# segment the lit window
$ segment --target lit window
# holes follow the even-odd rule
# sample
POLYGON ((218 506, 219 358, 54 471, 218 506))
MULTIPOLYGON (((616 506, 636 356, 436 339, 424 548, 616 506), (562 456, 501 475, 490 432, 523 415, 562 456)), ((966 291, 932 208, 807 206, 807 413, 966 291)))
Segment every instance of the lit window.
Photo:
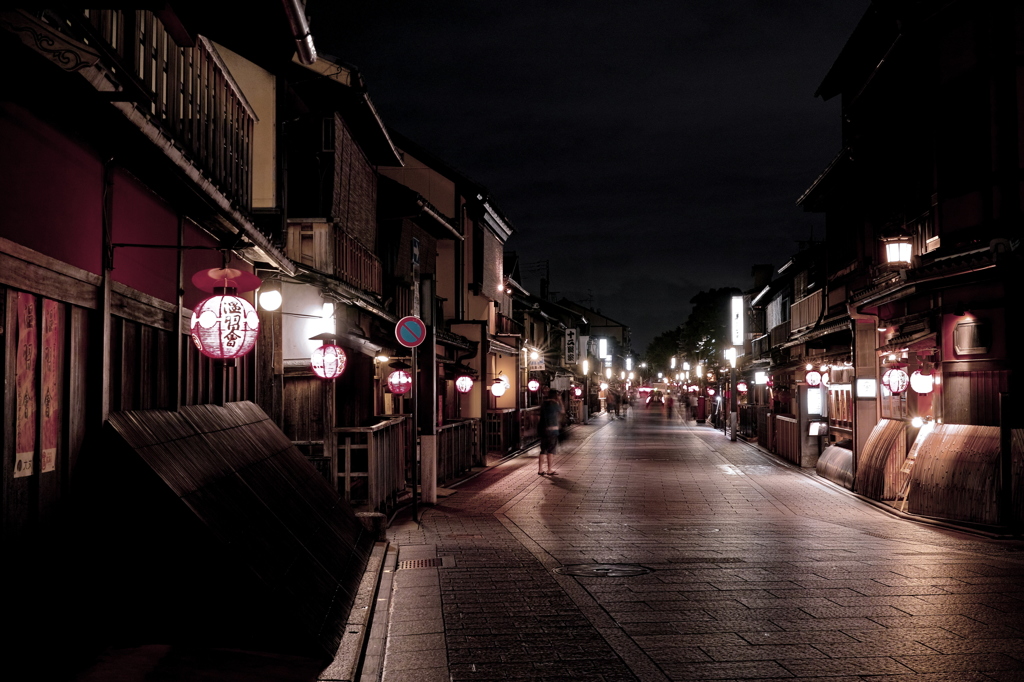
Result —
POLYGON ((885 243, 886 259, 888 263, 909 263, 911 259, 911 246, 910 242, 904 241, 889 241, 885 243))

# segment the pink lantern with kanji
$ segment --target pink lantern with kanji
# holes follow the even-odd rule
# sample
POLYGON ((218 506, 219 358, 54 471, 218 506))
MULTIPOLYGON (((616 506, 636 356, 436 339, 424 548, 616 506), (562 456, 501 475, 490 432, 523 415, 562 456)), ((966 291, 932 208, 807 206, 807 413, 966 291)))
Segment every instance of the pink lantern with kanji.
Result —
POLYGON ((403 395, 409 392, 412 386, 412 379, 411 375, 403 370, 397 370, 390 373, 387 380, 388 387, 392 394, 403 395))
POLYGON ((822 382, 822 375, 817 371, 811 370, 813 371, 808 371, 805 375, 805 382, 811 387, 815 387, 819 386, 822 382))
POLYGON ((527 385, 528 389, 532 392, 537 392, 540 387, 540 382, 532 378, 527 385))
POLYGON ((190 328, 193 341, 203 355, 216 359, 234 359, 245 355, 254 347, 259 331, 259 320, 255 308, 244 299, 234 295, 235 289, 227 288, 219 294, 206 299, 197 305, 192 315, 190 328))
POLYGON ((578 398, 582 396, 583 392, 583 389, 579 387, 574 387, 573 392, 574 390, 574 395, 578 398))
POLYGON ((462 375, 458 377, 455 382, 456 390, 460 393, 467 393, 472 390, 474 382, 471 376, 462 375))
POLYGON ((748 390, 748 386, 746 382, 737 382, 737 388, 738 392, 742 393, 746 393, 748 390))
POLYGON ((336 345, 330 344, 326 344, 314 350, 311 356, 311 363, 313 372, 321 378, 328 379, 334 379, 341 375, 345 368, 347 361, 347 357, 343 349, 336 345))

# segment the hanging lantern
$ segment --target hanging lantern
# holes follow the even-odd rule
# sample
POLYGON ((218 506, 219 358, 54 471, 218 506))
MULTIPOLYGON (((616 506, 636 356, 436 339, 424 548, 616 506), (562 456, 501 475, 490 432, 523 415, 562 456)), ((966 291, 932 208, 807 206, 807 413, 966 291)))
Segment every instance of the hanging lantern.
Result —
POLYGON ((830 384, 830 372, 823 372, 821 375, 821 384, 827 388, 830 384))
POLYGON ((341 375, 345 368, 347 361, 347 357, 343 349, 336 345, 330 344, 326 344, 314 350, 311 356, 311 364, 313 372, 321 378, 328 379, 334 379, 341 375))
POLYGON ((470 376, 463 375, 458 377, 455 382, 456 390, 461 393, 467 393, 472 390, 474 382, 470 376))
POLYGON ((259 332, 259 320, 255 309, 246 300, 235 295, 235 288, 223 288, 220 293, 199 303, 194 310, 190 325, 192 340, 203 355, 216 359, 233 359, 246 355, 254 346, 259 332))
POLYGON ((909 385, 909 378, 907 374, 904 370, 897 368, 887 370, 883 375, 882 382, 892 394, 897 395, 906 390, 909 385))
POLYGON ((805 382, 811 387, 818 387, 822 382, 822 375, 817 371, 812 370, 806 372, 805 377, 805 382))
POLYGON ((581 397, 583 393, 583 389, 579 387, 575 387, 573 390, 575 395, 577 398, 581 397))
POLYGON ((919 394, 927 394, 932 392, 934 384, 934 377, 930 374, 924 374, 920 371, 916 371, 911 374, 909 381, 912 389, 919 394))
POLYGON ((504 381, 500 378, 494 380, 494 383, 491 385, 490 390, 493 396, 497 397, 501 397, 507 391, 507 387, 504 381))
POLYGON ((412 378, 410 374, 403 370, 397 370, 390 373, 387 380, 387 385, 392 394, 403 395, 409 392, 412 386, 412 378))
POLYGON ((707 389, 707 394, 710 396, 714 396, 716 392, 717 391, 713 388, 708 387, 710 388, 707 389))
POLYGON ((540 387, 540 382, 532 378, 527 384, 528 388, 531 392, 537 392, 540 387))
POLYGON ((741 393, 746 393, 748 390, 748 386, 746 382, 741 381, 737 383, 737 391, 741 393))

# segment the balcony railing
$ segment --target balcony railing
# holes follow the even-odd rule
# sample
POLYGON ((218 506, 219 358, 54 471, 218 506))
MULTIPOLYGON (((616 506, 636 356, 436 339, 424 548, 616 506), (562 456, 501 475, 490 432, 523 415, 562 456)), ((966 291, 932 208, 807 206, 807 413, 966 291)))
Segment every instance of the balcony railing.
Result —
POLYGON ((794 303, 791 307, 791 328, 794 330, 806 328, 814 325, 821 315, 822 309, 822 290, 820 289, 794 303))
POLYGON ((339 488, 347 501, 356 505, 364 504, 372 511, 387 512, 394 508, 399 498, 406 491, 406 474, 409 438, 409 421, 404 417, 397 417, 369 427, 344 427, 336 428, 338 447, 338 468, 339 488))
POLYGON ((770 332, 770 347, 773 348, 777 347, 788 341, 790 333, 790 322, 787 321, 772 328, 770 332))
POLYGON ((522 330, 522 325, 516 321, 497 312, 496 319, 496 327, 495 334, 500 335, 512 335, 521 334, 522 330))
POLYGON ((479 433, 480 419, 465 419, 439 427, 437 437, 437 481, 439 486, 452 480, 462 473, 466 472, 476 465, 482 464, 480 453, 479 433))
POLYGON ((770 353, 771 349, 770 336, 766 334, 752 340, 751 345, 751 353, 754 358, 760 358, 770 353))
POLYGON ((362 290, 374 293, 379 296, 382 292, 382 273, 380 261, 373 253, 341 228, 335 227, 335 274, 344 281, 362 290))
POLYGON ((85 28, 104 53, 115 55, 131 84, 126 90, 130 93, 140 88, 145 100, 137 106, 171 138, 179 145, 191 163, 216 185, 218 189, 242 210, 250 210, 254 113, 212 45, 200 36, 194 47, 181 47, 176 44, 157 17, 149 10, 85 9, 85 28))

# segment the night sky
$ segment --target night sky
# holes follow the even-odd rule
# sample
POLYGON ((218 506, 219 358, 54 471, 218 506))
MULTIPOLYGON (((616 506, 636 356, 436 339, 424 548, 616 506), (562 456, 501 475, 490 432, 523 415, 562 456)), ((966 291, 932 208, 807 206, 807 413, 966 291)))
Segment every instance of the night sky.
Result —
MULTIPOLYGON (((437 154, 488 188, 517 231, 505 248, 517 251, 524 269, 541 260, 550 261, 551 290, 591 306, 632 327, 634 351, 642 353, 653 336, 684 321, 697 291, 726 286, 751 288, 750 269, 756 263, 784 264, 804 239, 824 237, 823 217, 803 212, 794 203, 841 148, 838 99, 824 102, 813 94, 867 7, 867 0, 709 0, 629 3, 525 1, 343 3, 311 0, 307 7, 318 51, 359 67, 384 122, 437 154)), ((523 272, 524 285, 537 293, 539 270, 523 272)))

